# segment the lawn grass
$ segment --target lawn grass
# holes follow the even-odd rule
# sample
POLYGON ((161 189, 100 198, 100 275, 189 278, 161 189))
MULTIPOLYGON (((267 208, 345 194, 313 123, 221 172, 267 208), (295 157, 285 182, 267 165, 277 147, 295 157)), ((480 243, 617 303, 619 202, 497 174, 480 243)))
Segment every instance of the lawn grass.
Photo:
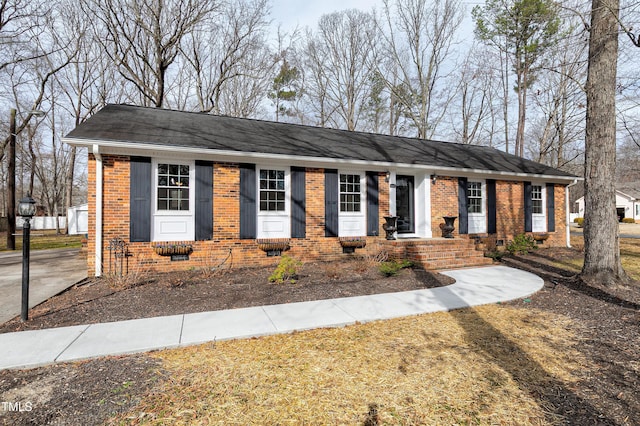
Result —
MULTIPOLYGON (((636 280, 640 280, 640 239, 626 238, 620 238, 620 248, 621 260, 623 267, 629 276, 636 280)), ((580 272, 582 268, 584 259, 581 255, 574 258, 553 262, 557 266, 566 268, 576 272, 580 272)), ((582 236, 571 235, 571 246, 582 251, 584 246, 584 240, 582 236)))
MULTIPOLYGON (((82 235, 56 235, 56 230, 48 230, 44 231, 40 230, 31 230, 30 245, 31 250, 66 248, 79 248, 82 246, 81 241, 82 235)), ((0 235, 0 251, 6 251, 7 249, 6 232, 2 232, 0 235)), ((22 250, 22 235, 20 234, 15 237, 16 250, 22 250)))
POLYGON ((227 341, 155 353, 162 361, 166 382, 155 392, 146 396, 134 410, 115 419, 115 423, 186 424, 511 424, 525 425, 558 423, 559 419, 549 412, 545 403, 572 386, 576 379, 574 375, 584 364, 583 358, 574 348, 576 341, 570 331, 572 323, 564 317, 502 305, 489 306, 364 324, 334 329, 323 329, 247 340, 227 341))

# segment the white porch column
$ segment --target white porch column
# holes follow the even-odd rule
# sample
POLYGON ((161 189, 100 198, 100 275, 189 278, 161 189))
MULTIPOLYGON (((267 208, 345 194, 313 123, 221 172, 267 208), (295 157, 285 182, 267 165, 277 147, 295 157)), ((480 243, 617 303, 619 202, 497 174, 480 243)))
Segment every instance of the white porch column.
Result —
POLYGON ((103 201, 103 160, 101 155, 99 152, 99 146, 95 143, 93 146, 93 152, 96 162, 96 184, 95 193, 96 193, 95 208, 95 276, 100 278, 102 271, 102 255, 103 237, 102 233, 103 229, 103 213, 102 209, 103 201))

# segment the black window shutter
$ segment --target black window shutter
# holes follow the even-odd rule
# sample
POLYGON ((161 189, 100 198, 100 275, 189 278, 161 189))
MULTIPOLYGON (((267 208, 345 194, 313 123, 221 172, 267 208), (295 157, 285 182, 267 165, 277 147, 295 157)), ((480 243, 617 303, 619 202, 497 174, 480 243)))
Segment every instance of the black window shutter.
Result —
POLYGON ((467 178, 461 177, 458 180, 458 197, 459 219, 459 234, 468 234, 468 209, 467 182, 467 178))
POLYGON ((379 232, 379 193, 378 172, 367 172, 366 175, 367 203, 367 236, 378 236, 379 232))
POLYGON ((492 179, 488 179, 486 182, 487 210, 487 234, 495 234, 497 231, 496 204, 496 181, 492 179))
POLYGON ((532 182, 524 182, 524 207, 525 219, 524 217, 525 232, 532 232, 532 182))
POLYGON ((255 239, 257 234, 257 222, 256 199, 256 175, 255 164, 240 164, 240 239, 255 239))
POLYGON ((195 166, 195 239, 199 241, 211 240, 213 236, 213 164, 210 162, 200 161, 196 161, 195 166))
POLYGON ((291 238, 306 238, 306 198, 305 175, 305 168, 295 167, 291 167, 291 238))
POLYGON ((547 232, 555 232, 555 184, 548 183, 546 187, 547 193, 547 232))
POLYGON ((130 234, 129 238, 130 242, 147 242, 151 241, 151 210, 152 188, 152 169, 151 158, 147 157, 130 157, 130 234))
POLYGON ((325 169, 325 237, 338 237, 338 207, 339 189, 338 174, 336 169, 325 169))

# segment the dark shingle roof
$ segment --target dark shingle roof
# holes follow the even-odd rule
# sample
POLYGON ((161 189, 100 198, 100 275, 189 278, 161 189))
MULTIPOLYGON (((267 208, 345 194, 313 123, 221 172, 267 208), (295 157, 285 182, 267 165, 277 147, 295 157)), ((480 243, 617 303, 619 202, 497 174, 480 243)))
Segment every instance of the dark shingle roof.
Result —
POLYGON ((147 144, 168 147, 182 147, 239 152, 298 156, 314 158, 357 160, 372 162, 394 163, 481 170, 511 173, 520 173, 564 177, 573 177, 565 172, 488 147, 339 130, 256 120, 124 105, 108 105, 69 133, 65 139, 107 141, 147 144))

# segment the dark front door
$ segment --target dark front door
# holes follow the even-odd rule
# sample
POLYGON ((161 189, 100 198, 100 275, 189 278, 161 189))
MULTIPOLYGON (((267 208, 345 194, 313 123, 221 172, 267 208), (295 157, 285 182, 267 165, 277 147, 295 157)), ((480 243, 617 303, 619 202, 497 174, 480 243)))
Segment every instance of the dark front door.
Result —
POLYGON ((396 231, 400 234, 415 233, 415 225, 414 190, 415 184, 413 176, 396 175, 396 214, 398 218, 397 223, 398 230, 396 231))

